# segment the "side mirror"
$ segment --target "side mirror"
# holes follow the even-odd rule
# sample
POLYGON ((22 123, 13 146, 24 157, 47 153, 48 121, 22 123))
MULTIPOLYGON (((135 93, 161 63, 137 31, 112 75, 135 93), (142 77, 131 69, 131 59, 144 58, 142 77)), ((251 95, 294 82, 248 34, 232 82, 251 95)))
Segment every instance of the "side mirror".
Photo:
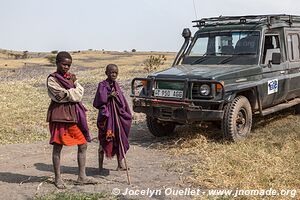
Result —
POLYGON ((281 62, 281 53, 273 53, 272 56, 272 62, 271 60, 272 64, 280 64, 281 62))
POLYGON ((182 34, 182 36, 186 39, 192 38, 191 37, 191 32, 189 28, 184 28, 182 34))

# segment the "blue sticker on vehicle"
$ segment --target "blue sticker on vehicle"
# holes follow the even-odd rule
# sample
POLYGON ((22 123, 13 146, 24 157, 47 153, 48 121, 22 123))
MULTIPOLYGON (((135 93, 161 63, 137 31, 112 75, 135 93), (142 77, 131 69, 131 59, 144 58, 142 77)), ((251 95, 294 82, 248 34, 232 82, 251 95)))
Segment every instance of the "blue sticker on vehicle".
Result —
POLYGON ((268 95, 271 94, 278 92, 278 79, 276 79, 268 81, 268 95))

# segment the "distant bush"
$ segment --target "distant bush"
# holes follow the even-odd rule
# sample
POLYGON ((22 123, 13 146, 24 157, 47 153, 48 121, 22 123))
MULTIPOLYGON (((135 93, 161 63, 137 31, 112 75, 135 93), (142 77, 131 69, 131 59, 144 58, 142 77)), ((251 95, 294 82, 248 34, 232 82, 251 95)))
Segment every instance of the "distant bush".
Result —
POLYGON ((26 59, 29 58, 28 53, 28 51, 23 51, 23 55, 22 56, 21 55, 22 59, 26 59))
POLYGON ((49 61, 50 64, 55 65, 56 63, 56 56, 54 55, 50 55, 45 58, 49 61))
POLYGON ((132 49, 131 52, 136 52, 136 49, 132 49))
POLYGON ((154 56, 152 55, 147 59, 145 60, 144 65, 145 63, 145 68, 144 68, 148 73, 154 71, 161 65, 163 65, 166 60, 166 59, 165 55, 154 56))
POLYGON ((11 53, 10 56, 14 57, 14 59, 21 59, 23 55, 15 53, 11 53))
POLYGON ((58 52, 58 50, 54 50, 50 52, 53 54, 57 54, 58 52))

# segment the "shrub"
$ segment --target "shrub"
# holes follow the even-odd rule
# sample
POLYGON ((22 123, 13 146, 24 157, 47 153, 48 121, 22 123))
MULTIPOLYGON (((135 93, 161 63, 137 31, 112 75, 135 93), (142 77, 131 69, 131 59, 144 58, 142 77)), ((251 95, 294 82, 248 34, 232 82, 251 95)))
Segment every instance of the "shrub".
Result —
POLYGON ((58 52, 58 50, 54 50, 50 52, 53 54, 57 54, 58 52))
POLYGON ((28 51, 23 51, 23 55, 22 56, 21 55, 22 59, 26 59, 29 58, 28 53, 28 51))
POLYGON ((144 63, 146 67, 144 68, 148 73, 153 71, 157 69, 160 65, 163 65, 166 60, 166 59, 165 55, 154 56, 152 55, 147 59, 146 59, 144 63))
POLYGON ((55 65, 56 63, 56 56, 54 55, 50 55, 46 57, 50 64, 55 65))

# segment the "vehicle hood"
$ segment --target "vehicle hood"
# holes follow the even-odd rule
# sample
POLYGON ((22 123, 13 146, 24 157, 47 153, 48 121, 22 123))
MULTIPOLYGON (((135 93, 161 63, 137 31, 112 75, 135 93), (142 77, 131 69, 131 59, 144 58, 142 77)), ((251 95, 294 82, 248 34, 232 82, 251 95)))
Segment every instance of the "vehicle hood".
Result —
POLYGON ((260 73, 261 69, 261 67, 257 65, 241 65, 243 66, 235 65, 199 65, 178 65, 162 71, 153 74, 149 76, 151 77, 168 78, 176 78, 181 79, 190 78, 209 80, 213 79, 218 80, 230 79, 240 77, 246 77, 255 75, 260 73))

